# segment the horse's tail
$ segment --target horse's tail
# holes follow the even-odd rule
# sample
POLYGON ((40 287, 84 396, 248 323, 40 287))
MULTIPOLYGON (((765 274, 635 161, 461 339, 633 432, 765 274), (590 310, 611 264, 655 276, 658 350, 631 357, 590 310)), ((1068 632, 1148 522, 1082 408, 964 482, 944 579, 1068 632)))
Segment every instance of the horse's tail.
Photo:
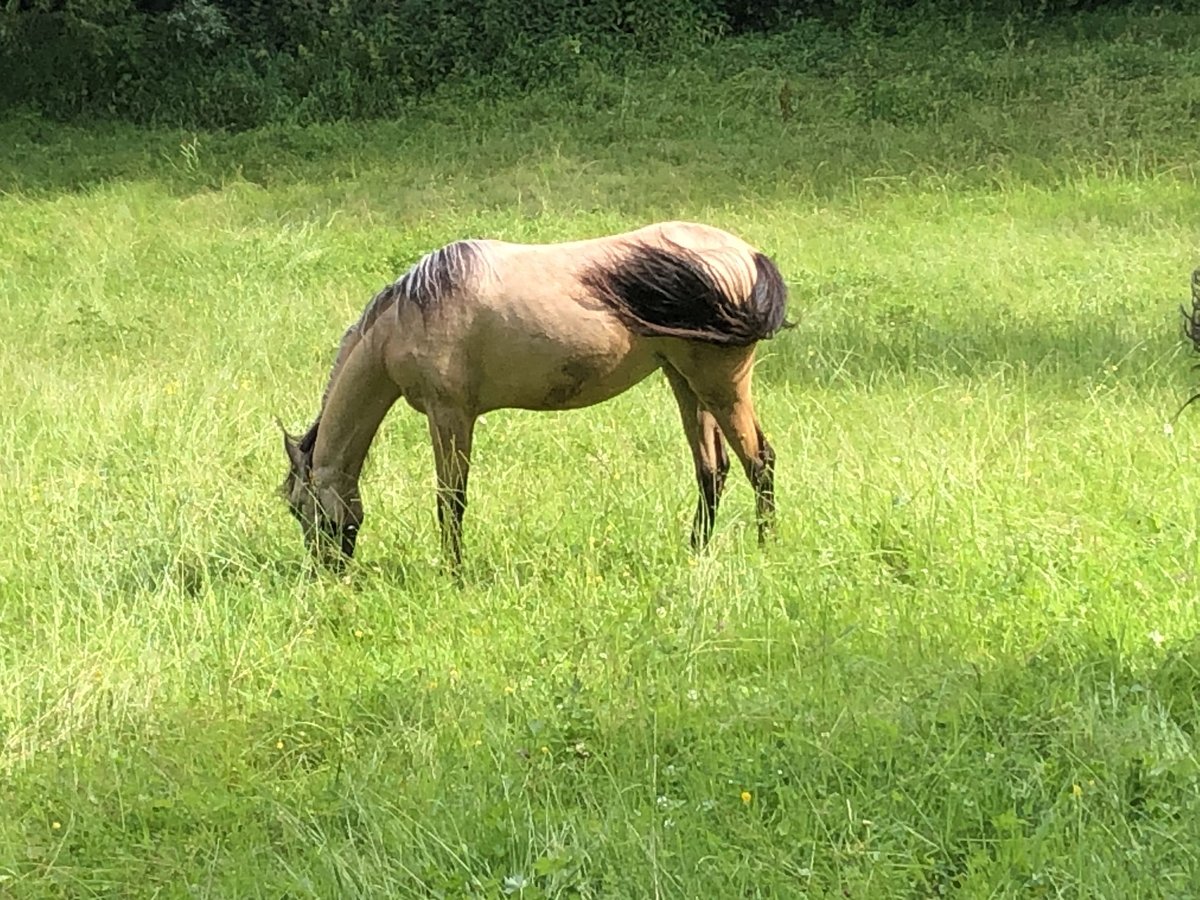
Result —
POLYGON ((782 328, 794 327, 786 319, 787 287, 777 267, 765 254, 753 251, 754 281, 748 293, 697 253, 675 244, 663 246, 638 243, 625 250, 619 258, 594 266, 582 275, 582 281, 635 333, 653 337, 675 337, 728 346, 747 346, 771 337, 782 328))

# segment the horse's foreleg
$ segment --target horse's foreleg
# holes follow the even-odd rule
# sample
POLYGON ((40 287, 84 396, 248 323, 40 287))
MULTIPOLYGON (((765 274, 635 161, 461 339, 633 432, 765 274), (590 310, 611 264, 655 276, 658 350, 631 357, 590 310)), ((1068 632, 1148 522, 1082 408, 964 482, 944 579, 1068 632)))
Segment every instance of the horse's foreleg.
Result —
POLYGON ((684 377, 670 365, 665 365, 664 371, 677 400, 684 430, 693 457, 699 495, 691 536, 691 545, 696 551, 706 546, 710 538, 729 467, 729 463, 716 419, 702 407, 698 398, 684 377))
POLYGON ((429 413, 429 418, 437 480, 437 511, 443 551, 456 574, 460 570, 462 558, 462 530, 467 501, 467 490, 473 429, 475 422, 474 417, 457 410, 436 410, 429 413))

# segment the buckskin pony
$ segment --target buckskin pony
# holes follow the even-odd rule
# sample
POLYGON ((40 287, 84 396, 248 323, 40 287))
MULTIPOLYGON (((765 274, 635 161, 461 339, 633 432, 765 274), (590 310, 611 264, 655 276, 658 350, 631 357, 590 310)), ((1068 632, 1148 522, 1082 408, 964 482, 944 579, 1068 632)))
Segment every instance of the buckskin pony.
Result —
POLYGON ((281 489, 315 559, 337 566, 352 556, 364 515, 357 485, 366 454, 384 417, 399 397, 428 418, 436 467, 437 511, 443 546, 453 570, 459 572, 473 430, 478 416, 501 407, 550 411, 588 407, 613 398, 662 369, 677 400, 700 491, 690 541, 697 550, 708 542, 729 466, 724 440, 738 457, 755 492, 759 539, 763 540, 774 521, 774 451, 762 432, 750 395, 755 345, 784 327, 787 290, 778 268, 767 256, 724 230, 698 224, 668 221, 614 236, 556 244, 526 245, 490 240, 461 240, 427 254, 397 281, 377 294, 342 338, 316 420, 302 436, 283 435, 290 470, 281 489))

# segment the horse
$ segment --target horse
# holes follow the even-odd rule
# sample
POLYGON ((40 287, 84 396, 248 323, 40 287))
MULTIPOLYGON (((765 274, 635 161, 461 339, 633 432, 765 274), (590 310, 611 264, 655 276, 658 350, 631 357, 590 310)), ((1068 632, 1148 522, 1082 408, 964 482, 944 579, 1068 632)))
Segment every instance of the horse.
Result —
MULTIPOLYGON (((1183 332, 1186 339, 1190 340, 1195 350, 1200 351, 1200 267, 1193 271, 1191 278, 1191 290, 1192 304, 1190 310, 1181 306, 1180 311, 1183 318, 1183 332)), ((1189 397, 1176 414, 1176 418, 1190 405, 1200 399, 1200 392, 1189 397)), ((1193 369, 1200 369, 1200 365, 1196 365, 1193 369)))
POLYGON ((765 542, 775 517, 774 450, 763 433, 750 396, 755 344, 794 324, 786 319, 787 287, 773 260, 725 230, 689 222, 662 222, 620 234, 562 243, 521 244, 492 240, 460 240, 426 254, 399 279, 375 295, 342 337, 316 419, 302 436, 291 436, 279 421, 290 469, 280 489, 316 562, 340 569, 353 555, 364 515, 357 484, 365 458, 384 416, 400 397, 428 420, 436 472, 436 507, 443 552, 453 572, 461 570, 463 529, 474 425, 481 414, 504 408, 550 411, 586 408, 616 397, 661 369, 675 396, 693 461, 699 493, 690 542, 697 551, 708 544, 730 463, 724 442, 732 447, 755 493, 758 537, 765 542))

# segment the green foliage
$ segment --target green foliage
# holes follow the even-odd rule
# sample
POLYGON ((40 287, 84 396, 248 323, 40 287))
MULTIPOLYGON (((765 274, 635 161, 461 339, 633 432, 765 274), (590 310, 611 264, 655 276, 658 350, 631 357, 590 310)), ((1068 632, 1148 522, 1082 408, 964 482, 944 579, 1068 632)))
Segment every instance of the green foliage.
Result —
POLYGON ((484 82, 492 92, 517 90, 576 75, 582 62, 606 64, 629 54, 645 60, 695 47, 715 34, 716 9, 694 0, 665 0, 651 5, 620 0, 581 4, 552 0, 514 3, 509 0, 409 0, 401 3, 360 0, 314 4, 308 1, 225 3, 214 0, 181 0, 167 5, 101 0, 64 6, 41 2, 1 13, 0 100, 9 105, 28 105, 52 116, 111 115, 138 120, 243 127, 267 122, 389 115, 448 81, 484 82))
POLYGON ((580 62, 580 78, 497 101, 461 85, 393 120, 220 131, 61 125, 29 113, 0 122, 0 457, 6 461, 0 563, 0 896, 70 896, 689 897, 1192 897, 1200 895, 1200 528, 1196 409, 1166 424, 1194 383, 1177 323, 1197 254, 1197 28, 1187 15, 1087 14, 1051 25, 839 29, 814 21, 618 71, 580 62), (273 492, 285 468, 273 415, 296 427, 313 413, 336 341, 373 292, 434 245, 471 234, 529 241, 579 238, 674 215, 739 231, 779 260, 800 325, 761 348, 755 398, 779 458, 780 540, 757 549, 750 488, 733 473, 710 553, 693 559, 684 547, 695 488, 671 393, 654 380, 608 404, 569 414, 492 412, 478 429, 463 590, 440 571, 427 426, 401 403, 388 419, 364 475, 367 527, 346 580, 305 573, 300 536, 273 492))
MULTIPOLYGON (((402 0, 301 0, 234 2, 227 0, 87 0, 66 4, 37 0, 0 9, 0 108, 30 108, 57 119, 117 117, 138 122, 241 129, 263 124, 393 116, 446 85, 471 85, 472 92, 498 98, 555 82, 567 88, 588 82, 597 71, 616 72, 666 59, 685 60, 724 35, 794 30, 817 39, 815 46, 797 47, 788 68, 802 72, 815 57, 829 62, 846 34, 879 37, 954 22, 972 32, 972 14, 998 28, 1031 33, 1080 6, 1075 0, 980 1, 975 5, 844 0, 784 0, 752 5, 740 0, 600 0, 583 4, 561 0, 402 0)), ((864 99, 866 114, 910 115, 926 109, 918 97, 938 76, 923 69, 929 59, 914 55, 908 83, 878 83, 878 96, 864 99)), ((1135 50, 1127 61, 1135 70, 1140 63, 1135 50)))

